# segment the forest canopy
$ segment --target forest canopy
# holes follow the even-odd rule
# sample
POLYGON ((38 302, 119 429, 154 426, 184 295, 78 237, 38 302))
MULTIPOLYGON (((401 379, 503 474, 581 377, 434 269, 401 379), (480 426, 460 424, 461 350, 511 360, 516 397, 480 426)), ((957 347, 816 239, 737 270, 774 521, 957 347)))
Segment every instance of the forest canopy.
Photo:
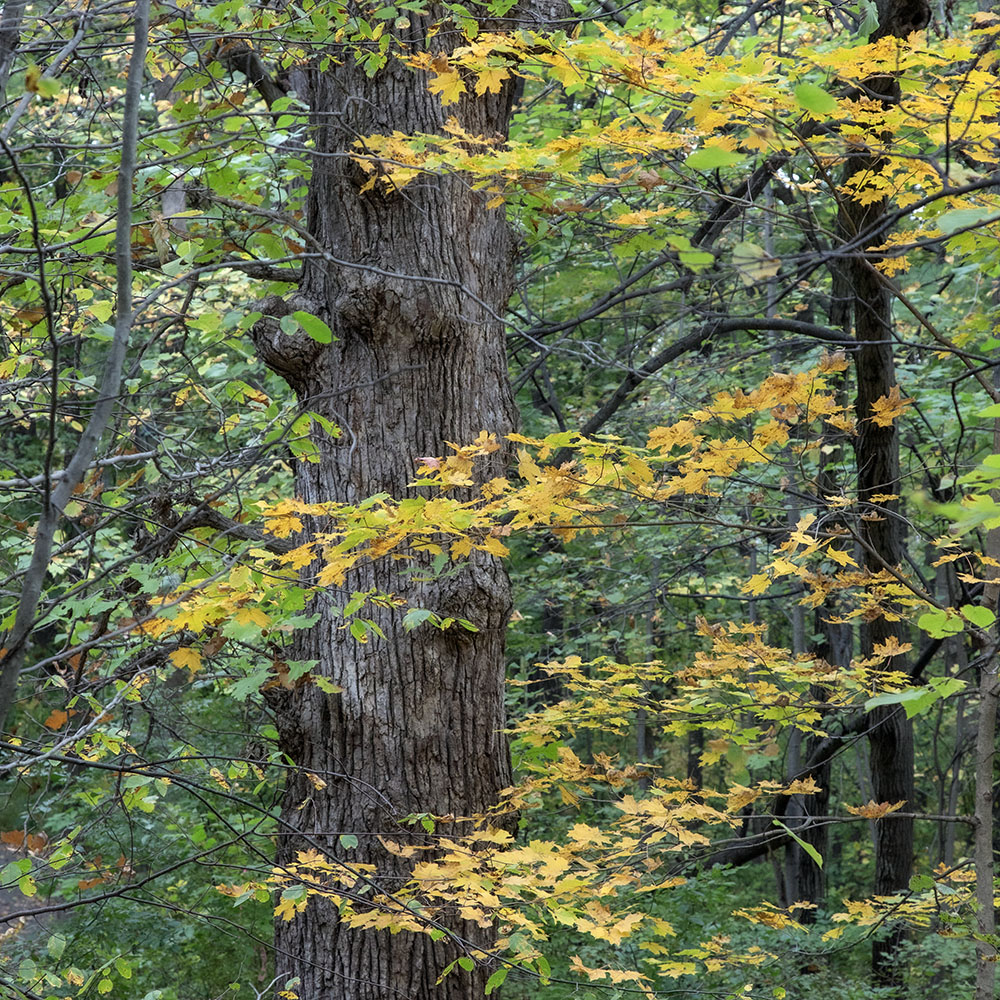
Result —
POLYGON ((699 3, 533 0, 450 2, 11 0, 0 20, 0 996, 28 1000, 98 995, 156 1000, 220 997, 452 1000, 639 996, 897 998, 996 994, 995 777, 1000 575, 1000 88, 1000 9, 920 0, 699 3))

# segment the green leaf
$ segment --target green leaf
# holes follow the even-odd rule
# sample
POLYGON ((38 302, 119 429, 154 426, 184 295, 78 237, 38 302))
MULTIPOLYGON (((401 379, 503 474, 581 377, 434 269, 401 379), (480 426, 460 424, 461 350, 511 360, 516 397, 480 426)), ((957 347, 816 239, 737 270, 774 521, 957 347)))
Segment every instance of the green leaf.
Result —
POLYGON ((978 413, 978 417, 994 417, 992 418, 1000 417, 1000 403, 994 403, 978 413))
POLYGON ((335 694, 342 693, 343 689, 322 675, 315 675, 313 679, 318 688, 326 694, 335 694))
POLYGON ((122 957, 115 958, 115 967, 119 974, 125 979, 130 979, 132 975, 132 968, 128 961, 122 957))
POLYGON ((497 988, 502 985, 507 977, 508 971, 508 967, 505 966, 500 968, 488 978, 485 988, 485 994, 490 995, 497 988))
POLYGON ((779 272, 781 264, 780 259, 772 256, 763 248, 750 242, 740 242, 733 249, 732 257, 733 263, 740 275, 741 279, 745 285, 751 286, 774 276, 779 272))
POLYGON ((982 606, 967 605, 960 609, 963 616, 970 622, 980 628, 984 629, 988 628, 994 624, 996 620, 996 614, 991 610, 982 606))
POLYGON ((302 311, 296 311, 291 314, 310 338, 322 344, 330 344, 333 339, 332 329, 322 320, 310 313, 302 311))
POLYGON ((547 985, 551 977, 551 967, 548 961, 543 955, 539 955, 536 960, 536 964, 542 984, 547 985))
POLYGON ((473 959, 468 957, 462 957, 457 960, 460 967, 466 971, 472 971, 475 967, 475 963, 473 959))
POLYGON ((47 943, 46 947, 49 954, 54 960, 58 961, 65 949, 66 945, 66 938, 61 934, 57 933, 50 936, 47 943))
POLYGON ((694 169, 701 170, 708 170, 737 165, 745 159, 741 154, 715 146, 707 146, 687 156, 686 164, 694 169))
POLYGON ((933 888, 935 884, 934 879, 927 875, 915 875, 910 878, 908 885, 911 891, 920 891, 933 888))
POLYGON ((436 617, 430 610, 418 608, 410 608, 404 616, 403 622, 404 630, 408 632, 416 628, 421 624, 436 617))
POLYGON ((987 222, 997 219, 995 210, 983 208, 973 208, 971 209, 953 209, 942 214, 936 221, 937 226, 946 234, 950 235, 959 230, 977 227, 987 222))
POLYGON ((817 865, 819 868, 823 868, 823 858, 813 845, 807 843, 798 836, 789 828, 779 820, 774 819, 773 823, 784 830, 805 852, 817 865))
POLYGON ((440 984, 443 980, 454 968, 458 960, 454 960, 444 967, 435 984, 436 985, 440 984))
POLYGON ((945 638, 961 633, 964 628, 964 623, 957 615, 944 611, 926 612, 917 619, 917 626, 934 638, 945 638))
POLYGON ((693 270, 698 271, 710 266, 714 263, 714 255, 708 251, 694 250, 681 250, 679 253, 679 258, 682 264, 693 270))
POLYGON ((357 848, 359 842, 357 836, 350 834, 343 834, 338 837, 340 845, 346 849, 352 849, 357 848))
POLYGON ((41 77, 36 81, 37 93, 44 98, 52 98, 58 95, 63 87, 59 79, 47 77, 41 77))
POLYGON ((883 694, 867 700, 865 704, 865 710, 870 711, 875 707, 898 704, 903 707, 908 719, 912 718, 925 712, 936 702, 948 697, 964 687, 964 682, 955 678, 939 678, 932 678, 927 686, 883 694))
POLYGON ((815 117, 827 117, 838 108, 836 99, 825 90, 817 85, 809 83, 804 83, 794 88, 794 92, 797 103, 804 109, 809 112, 815 117))
POLYGON ((367 599, 369 594, 365 592, 354 592, 350 600, 343 610, 343 614, 345 618, 354 614, 360 609, 367 599))
POLYGON ((30 862, 26 858, 21 860, 9 862, 0 872, 0 887, 8 888, 12 884, 18 880, 25 873, 30 870, 30 862), (27 867, 24 866, 27 861, 27 867))
POLYGON ((879 17, 877 4, 872 0, 862 0, 858 4, 854 11, 861 20, 858 30, 858 34, 865 37, 869 36, 875 32, 879 26, 879 17))

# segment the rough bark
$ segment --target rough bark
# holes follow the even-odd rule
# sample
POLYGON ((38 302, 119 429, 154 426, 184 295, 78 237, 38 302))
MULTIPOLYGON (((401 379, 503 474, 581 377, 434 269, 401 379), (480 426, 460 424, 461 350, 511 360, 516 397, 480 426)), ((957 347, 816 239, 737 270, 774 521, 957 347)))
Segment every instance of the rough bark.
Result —
MULTIPOLYGON (((854 322, 859 345, 855 358, 858 391, 856 405, 859 429, 855 444, 859 499, 862 505, 861 535, 865 548, 865 566, 873 572, 901 564, 903 539, 898 499, 874 503, 872 497, 879 494, 899 494, 899 440, 895 424, 882 428, 871 421, 873 402, 888 394, 896 383, 891 340, 891 301, 883 284, 868 262, 860 259, 852 269, 852 286, 855 297, 854 322)), ((898 706, 879 706, 869 714, 870 767, 874 800, 881 802, 906 801, 905 809, 912 809, 914 754, 912 723, 898 706)), ((876 855, 875 894, 888 895, 907 887, 913 860, 913 819, 876 823, 876 855)), ((904 932, 899 924, 873 944, 873 976, 880 985, 900 985, 902 976, 893 959, 904 932)), ((867 623, 861 630, 861 655, 872 657, 875 647, 895 638, 900 644, 907 640, 905 624, 880 617, 867 623)), ((886 670, 905 670, 901 656, 886 662, 886 670)))
MULTIPOLYGON (((371 79, 350 60, 307 75, 315 154, 308 198, 308 228, 328 259, 306 263, 299 292, 287 302, 270 299, 261 311, 274 316, 302 308, 326 320, 334 334, 330 346, 282 333, 266 315, 253 332, 260 358, 288 381, 302 403, 342 427, 342 437, 318 436, 319 462, 297 464, 296 491, 304 500, 354 502, 383 491, 397 497, 412 496, 416 457, 449 453, 448 442, 469 443, 484 429, 502 436, 514 427, 515 411, 507 377, 503 314, 512 285, 513 245, 503 215, 461 178, 425 176, 398 190, 359 192, 368 177, 351 157, 359 137, 379 132, 438 132, 453 114, 470 133, 503 137, 512 104, 509 90, 444 108, 419 75, 392 61, 371 79)), ((296 635, 289 657, 310 660, 343 691, 329 696, 310 683, 273 700, 282 751, 292 760, 279 828, 278 864, 310 845, 348 861, 375 863, 379 890, 391 892, 407 874, 404 864, 386 854, 378 838, 430 842, 421 827, 399 822, 412 812, 466 816, 489 808, 511 778, 504 728, 504 635, 511 604, 504 566, 481 555, 439 577, 411 572, 414 564, 387 560, 361 567, 316 602, 317 625, 296 635), (374 590, 403 597, 411 606, 470 619, 478 632, 423 626, 405 635, 398 610, 365 609, 387 635, 360 645, 337 614, 352 592, 374 590), (359 847, 345 852, 337 840, 342 833, 357 835, 359 847), (328 783, 316 789, 309 772, 328 783)), ((426 935, 352 931, 338 922, 335 909, 314 898, 295 920, 276 923, 277 971, 301 979, 295 990, 303 998, 368 999, 480 996, 488 968, 456 969, 436 987, 441 968, 467 948, 489 948, 493 932, 456 920, 449 925, 455 937, 435 943, 426 935)), ((410 51, 419 46, 437 12, 410 17, 410 51)), ((460 40, 453 31, 442 31, 432 42, 437 52, 460 40)), ((503 472, 502 451, 481 469, 485 479, 503 472)))
MULTIPOLYGON (((872 421, 872 405, 896 386, 892 334, 892 302, 888 288, 864 250, 848 261, 843 273, 850 291, 850 310, 858 346, 854 353, 857 387, 856 408, 858 427, 855 445, 859 498, 862 510, 860 532, 865 552, 865 566, 873 572, 901 564, 904 540, 898 500, 874 501, 875 495, 900 493, 899 435, 894 422, 885 428, 872 421)), ((881 802, 905 801, 904 810, 912 810, 914 753, 912 724, 898 706, 881 706, 869 714, 870 766, 874 799, 881 802)), ((912 867, 914 842, 913 819, 876 823, 875 894, 888 895, 907 887, 912 867)), ((880 25, 872 40, 891 35, 902 38, 928 24, 930 13, 925 0, 884 0, 879 5, 880 25)), ((873 944, 872 967, 875 983, 898 988, 902 983, 902 970, 895 959, 905 930, 897 923, 873 944)), ((876 226, 887 211, 887 202, 880 200, 864 206, 843 195, 839 224, 844 238, 853 239, 876 226)), ((870 658, 875 647, 894 639, 903 644, 907 638, 905 626, 884 616, 868 622, 861 630, 861 655, 870 658)), ((863 172, 879 172, 884 162, 864 151, 850 156, 845 173, 845 181, 863 172)), ((863 82, 867 95, 898 99, 898 85, 892 77, 878 76, 863 82)), ((900 656, 886 662, 888 670, 906 669, 900 656)))

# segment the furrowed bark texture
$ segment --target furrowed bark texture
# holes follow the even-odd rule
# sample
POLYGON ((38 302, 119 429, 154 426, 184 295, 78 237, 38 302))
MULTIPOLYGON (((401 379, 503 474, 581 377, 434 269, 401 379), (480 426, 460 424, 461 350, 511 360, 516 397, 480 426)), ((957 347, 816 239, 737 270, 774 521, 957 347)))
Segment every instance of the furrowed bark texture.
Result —
MULTIPOLYGON (((449 453, 448 442, 469 443, 484 429, 502 436, 514 428, 515 411, 507 377, 503 315, 512 285, 513 247, 502 209, 486 209, 487 198, 458 177, 420 177, 398 191, 383 187, 360 194, 368 176, 350 154, 364 151, 355 140, 374 133, 438 133, 453 114, 469 133, 503 139, 511 108, 510 89, 443 108, 422 76, 393 61, 370 79, 352 61, 308 74, 315 153, 308 202, 309 230, 330 259, 306 264, 299 292, 288 301, 268 300, 253 336, 262 360, 289 382, 300 400, 344 429, 340 440, 318 435, 320 462, 297 464, 296 491, 306 501, 356 502, 383 491, 397 498, 414 495, 415 458, 449 453), (282 333, 269 319, 297 308, 322 316, 335 334, 330 346, 282 333)), ((273 699, 282 750, 297 764, 288 780, 279 832, 278 864, 294 860, 297 851, 313 846, 345 861, 375 863, 378 891, 392 892, 407 876, 407 866, 384 851, 378 835, 411 843, 431 840, 419 825, 398 822, 411 813, 468 815, 489 808, 512 779, 504 728, 504 634, 511 606, 504 566, 481 554, 433 579, 428 565, 388 559, 359 568, 318 602, 319 623, 295 637, 291 658, 317 661, 316 671, 344 690, 328 696, 311 683, 273 699), (405 635, 400 612, 366 608, 388 637, 359 644, 337 614, 353 592, 374 590, 404 597, 410 606, 471 620, 478 632, 422 626, 405 635), (344 852, 339 835, 356 834, 359 847, 344 852), (308 772, 328 783, 317 789, 308 772)), ((354 931, 341 925, 333 908, 314 898, 301 915, 276 923, 277 971, 301 979, 294 991, 308 999, 466 998, 481 994, 489 968, 456 969, 435 987, 443 966, 465 951, 451 939, 435 943, 424 934, 354 931)), ((455 919, 448 928, 474 947, 489 948, 493 932, 455 919)), ((435 14, 411 16, 410 49, 418 48, 435 14)), ((482 479, 503 474, 503 450, 482 465, 482 479)), ((439 53, 461 38, 445 29, 431 43, 439 53)))
MULTIPOLYGON (((861 248, 861 254, 849 260, 844 273, 850 294, 857 347, 854 355, 857 384, 856 410, 859 429, 855 441, 858 493, 862 508, 861 536, 865 546, 865 567, 875 572, 901 564, 905 540, 898 500, 876 500, 879 494, 898 495, 900 491, 899 437, 895 422, 884 428, 873 421, 873 404, 896 386, 892 334, 892 302, 887 286, 861 248)), ((913 726, 899 706, 882 706, 869 713, 870 768, 874 798, 879 802, 904 802, 903 810, 913 810, 914 780, 913 726)), ((876 824, 875 894, 888 895, 906 888, 911 874, 914 845, 913 818, 886 819, 876 824)), ((931 13, 924 0, 882 0, 879 5, 880 27, 871 40, 889 36, 903 38, 927 25, 931 13)), ((903 971, 898 962, 898 949, 905 933, 901 924, 893 924, 873 944, 872 965, 875 984, 901 988, 903 971)), ((875 226, 888 208, 884 199, 863 206, 844 195, 839 226, 845 239, 853 239, 875 226)), ((875 647, 896 639, 900 644, 908 640, 904 624, 881 616, 861 627, 861 656, 871 658, 875 647)), ((893 77, 879 76, 864 81, 867 97, 898 99, 898 84, 893 77)), ((849 158, 845 180, 863 172, 879 173, 885 162, 863 152, 849 158)), ((900 656, 887 661, 886 670, 905 670, 905 664, 900 656)))

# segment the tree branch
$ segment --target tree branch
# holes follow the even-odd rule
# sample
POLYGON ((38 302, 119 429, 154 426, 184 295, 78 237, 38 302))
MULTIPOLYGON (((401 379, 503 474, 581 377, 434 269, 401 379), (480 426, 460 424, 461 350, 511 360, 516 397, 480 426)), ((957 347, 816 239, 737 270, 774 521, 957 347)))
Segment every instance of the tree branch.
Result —
POLYGON ((34 547, 12 629, 5 642, 6 652, 0 664, 0 726, 8 716, 14 703, 19 675, 25 659, 27 643, 48 569, 53 539, 66 504, 93 461, 99 444, 112 416, 120 390, 121 376, 133 320, 132 299, 131 234, 132 186, 136 168, 138 121, 148 38, 150 0, 136 0, 134 14, 134 42, 129 64, 123 119, 122 149, 118 183, 115 251, 117 274, 117 299, 113 338, 104 365, 100 387, 90 418, 58 485, 44 503, 37 527, 34 547))

